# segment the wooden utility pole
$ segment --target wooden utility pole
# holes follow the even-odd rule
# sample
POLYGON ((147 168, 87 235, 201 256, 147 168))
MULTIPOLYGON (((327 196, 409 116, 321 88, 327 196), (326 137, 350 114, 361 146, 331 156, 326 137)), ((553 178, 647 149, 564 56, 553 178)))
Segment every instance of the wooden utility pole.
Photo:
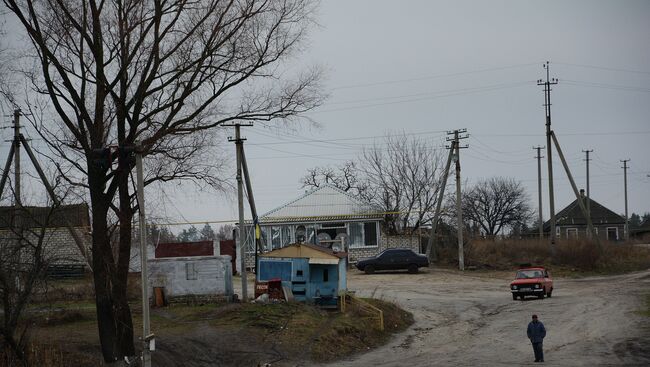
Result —
POLYGON ((546 121, 547 157, 549 188, 549 199, 550 221, 550 246, 551 254, 555 255, 556 229, 556 220, 554 208, 553 172, 552 163, 551 120, 551 85, 557 84, 558 80, 554 78, 550 79, 549 62, 547 61, 543 66, 546 71, 546 82, 541 79, 537 80, 537 85, 543 85, 544 89, 545 103, 544 102, 546 121))
POLYGON ((453 135, 453 138, 447 138, 447 141, 452 141, 452 146, 448 147, 453 151, 455 147, 455 154, 454 152, 456 167, 456 202, 458 249, 459 270, 464 271, 464 253, 463 228, 461 194, 461 181, 460 150, 462 148, 468 148, 468 144, 461 147, 459 143, 460 139, 465 139, 469 137, 468 135, 460 136, 461 133, 466 133, 467 129, 462 129, 460 130, 454 130, 453 132, 449 132, 448 135, 453 135))
POLYGON ((544 149, 545 147, 538 146, 532 148, 537 151, 537 155, 534 157, 537 159, 538 167, 538 219, 539 235, 540 239, 543 239, 543 223, 542 192, 541 168, 541 158, 544 158, 541 155, 541 149, 544 149))
MULTIPOLYGON (((594 151, 590 150, 586 149, 588 150, 582 150, 586 155, 585 161, 586 163, 586 204, 587 218, 588 222, 591 221, 590 202, 590 180, 589 161, 591 160, 589 157, 589 153, 594 151)), ((588 230, 587 233, 587 237, 591 239, 591 234, 592 235, 590 230, 588 230)))
POLYGON ((624 173, 624 190, 625 212, 625 220, 624 237, 627 242, 629 239, 629 225, 628 206, 627 183, 627 170, 629 167, 626 163, 630 161, 630 159, 621 160, 622 164, 623 162, 623 167, 624 173))

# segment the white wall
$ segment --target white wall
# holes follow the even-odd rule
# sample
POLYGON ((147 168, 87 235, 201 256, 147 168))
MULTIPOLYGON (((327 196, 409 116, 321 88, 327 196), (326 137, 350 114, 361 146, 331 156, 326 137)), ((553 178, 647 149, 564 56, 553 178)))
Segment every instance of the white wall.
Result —
POLYGON ((151 259, 147 261, 150 293, 153 294, 153 287, 164 287, 166 297, 194 295, 219 295, 232 296, 233 292, 231 261, 230 256, 223 256, 179 257, 173 258, 151 259))

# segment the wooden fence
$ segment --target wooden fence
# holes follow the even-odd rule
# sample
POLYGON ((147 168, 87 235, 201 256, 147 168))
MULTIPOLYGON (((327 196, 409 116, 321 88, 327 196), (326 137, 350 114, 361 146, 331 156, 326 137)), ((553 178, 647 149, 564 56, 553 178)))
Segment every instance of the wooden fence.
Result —
POLYGON ((341 312, 345 312, 351 308, 364 316, 364 318, 377 320, 379 330, 384 331, 384 322, 383 311, 367 302, 362 300, 358 298, 352 294, 345 292, 340 297, 340 302, 341 312))

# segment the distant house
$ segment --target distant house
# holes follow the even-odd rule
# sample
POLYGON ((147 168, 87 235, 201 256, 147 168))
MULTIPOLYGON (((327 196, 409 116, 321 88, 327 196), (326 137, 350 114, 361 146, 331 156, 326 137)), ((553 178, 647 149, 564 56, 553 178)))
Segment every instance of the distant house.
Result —
POLYGON ((52 267, 74 267, 82 270, 88 267, 88 262, 83 253, 84 251, 86 256, 90 256, 90 226, 89 209, 87 203, 64 205, 54 209, 47 207, 24 206, 20 208, 9 206, 0 207, 0 240, 9 241, 18 237, 19 228, 30 229, 27 233, 36 232, 35 229, 46 228, 44 239, 44 254, 52 267), (82 250, 78 246, 70 232, 69 225, 83 241, 82 250))
MULTIPOLYGON (((339 246, 342 238, 345 247, 339 250, 348 252, 350 261, 355 261, 359 258, 372 256, 390 247, 408 247, 419 253, 419 245, 417 236, 384 236, 381 232, 381 223, 384 217, 383 213, 359 201, 348 193, 328 184, 326 184, 307 192, 303 195, 260 216, 262 252, 266 252, 296 243, 307 243, 326 247, 339 246)), ((252 223, 247 221, 247 236, 245 244, 247 267, 254 267, 255 235, 252 223)))
POLYGON ((646 219, 639 227, 633 230, 631 230, 631 237, 633 237, 637 239, 646 240, 650 240, 650 219, 646 219))
MULTIPOLYGON (((619 241, 624 239, 625 223, 625 219, 621 216, 590 198, 590 208, 592 224, 599 238, 611 241, 619 241)), ((581 210, 577 200, 575 200, 556 214, 556 237, 560 239, 581 238, 585 238, 587 231, 587 221, 581 210)), ((550 228, 550 221, 544 222, 544 232, 548 235, 550 228)), ((584 190, 581 190, 582 198, 586 202, 587 199, 584 195, 584 190)))

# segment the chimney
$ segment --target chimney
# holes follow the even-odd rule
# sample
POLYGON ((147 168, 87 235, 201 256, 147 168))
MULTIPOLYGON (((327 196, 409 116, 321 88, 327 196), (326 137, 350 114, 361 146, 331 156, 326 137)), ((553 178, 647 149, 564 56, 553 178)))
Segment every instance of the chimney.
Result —
POLYGON ((585 191, 584 189, 580 189, 580 195, 583 199, 585 196, 585 191))

